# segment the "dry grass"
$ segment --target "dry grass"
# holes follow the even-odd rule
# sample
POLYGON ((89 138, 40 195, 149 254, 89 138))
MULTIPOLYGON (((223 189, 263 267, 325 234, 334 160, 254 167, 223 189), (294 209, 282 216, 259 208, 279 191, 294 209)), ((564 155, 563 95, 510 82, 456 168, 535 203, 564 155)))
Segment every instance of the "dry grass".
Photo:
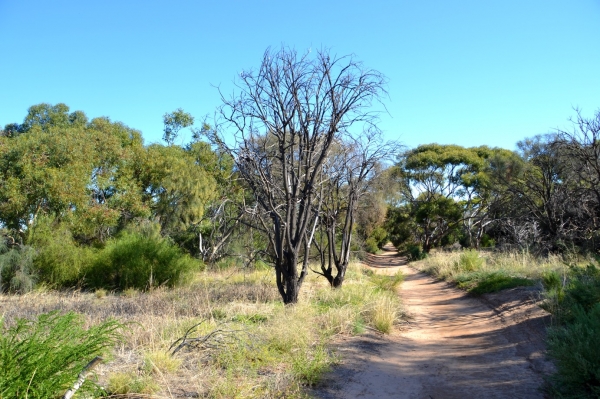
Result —
MULTIPOLYGON (((186 397, 229 398, 304 398, 303 387, 317 383, 321 377, 337 361, 329 345, 336 335, 362 332, 366 324, 383 332, 389 332, 401 315, 398 297, 381 288, 381 281, 362 272, 362 266, 355 264, 350 267, 342 290, 331 290, 323 280, 312 274, 305 283, 299 304, 287 308, 281 304, 271 271, 225 270, 199 273, 190 286, 171 289, 161 288, 148 292, 129 292, 119 295, 108 292, 57 292, 42 290, 19 296, 0 295, 0 309, 7 325, 19 317, 31 318, 38 314, 54 310, 71 311, 85 315, 87 323, 93 324, 112 318, 125 322, 128 328, 124 342, 115 349, 113 357, 97 369, 98 380, 114 397, 134 393, 169 398, 186 397), (172 356, 170 346, 188 332, 191 338, 211 337, 202 345, 184 347, 172 356)), ((395 287, 396 283, 383 286, 395 287)))
POLYGON ((487 252, 471 250, 454 252, 435 251, 423 260, 412 263, 413 267, 444 280, 456 282, 458 286, 476 294, 491 292, 522 285, 540 285, 541 276, 551 271, 555 271, 564 274, 567 268, 564 258, 558 256, 536 257, 528 253, 522 252, 503 253, 499 252, 487 252))

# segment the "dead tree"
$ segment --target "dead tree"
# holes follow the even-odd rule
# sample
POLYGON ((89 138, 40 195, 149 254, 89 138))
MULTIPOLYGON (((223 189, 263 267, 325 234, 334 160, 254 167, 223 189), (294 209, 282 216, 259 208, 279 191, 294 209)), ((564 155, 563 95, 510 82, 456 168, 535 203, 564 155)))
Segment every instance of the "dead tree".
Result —
POLYGON ((376 129, 371 129, 356 137, 347 137, 338 145, 337 153, 328 160, 325 174, 328 178, 323 193, 322 220, 327 240, 326 246, 316 243, 321 259, 321 272, 316 272, 326 278, 333 288, 342 286, 350 259, 350 251, 357 210, 360 200, 367 192, 376 167, 398 153, 400 146, 395 142, 383 142, 380 131, 376 129))
POLYGON ((231 98, 222 97, 223 104, 218 113, 218 129, 212 140, 233 157, 237 170, 252 192, 258 205, 255 213, 257 225, 261 227, 269 241, 269 254, 274 265, 278 290, 286 304, 297 302, 299 290, 308 271, 308 254, 318 224, 322 167, 335 140, 348 132, 352 125, 359 123, 372 124, 377 117, 370 106, 385 93, 385 77, 377 71, 366 69, 351 56, 340 57, 332 56, 327 50, 301 55, 287 47, 276 51, 266 50, 258 71, 242 71, 236 83, 238 90, 231 98), (224 134, 234 134, 235 145, 224 138, 224 134))

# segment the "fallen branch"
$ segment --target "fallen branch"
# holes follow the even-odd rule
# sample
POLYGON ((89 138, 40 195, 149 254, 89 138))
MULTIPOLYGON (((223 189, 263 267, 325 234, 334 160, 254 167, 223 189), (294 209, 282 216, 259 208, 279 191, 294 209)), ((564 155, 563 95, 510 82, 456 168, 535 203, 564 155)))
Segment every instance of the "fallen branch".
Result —
POLYGON ((233 330, 218 328, 205 335, 193 337, 189 335, 206 320, 202 320, 202 321, 189 328, 184 335, 184 336, 178 339, 169 347, 169 351, 172 356, 185 347, 197 349, 219 349, 236 341, 240 343, 240 339, 237 337, 237 333, 248 333, 243 330, 233 330))

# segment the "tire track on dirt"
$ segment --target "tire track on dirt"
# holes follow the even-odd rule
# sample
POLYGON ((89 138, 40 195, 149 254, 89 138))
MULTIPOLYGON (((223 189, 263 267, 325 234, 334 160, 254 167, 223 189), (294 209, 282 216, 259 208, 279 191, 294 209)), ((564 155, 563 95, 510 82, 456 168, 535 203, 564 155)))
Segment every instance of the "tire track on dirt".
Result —
POLYGON ((318 397, 327 399, 356 398, 420 398, 436 399, 447 398, 545 398, 539 388, 543 382, 543 374, 552 371, 552 365, 544 356, 545 325, 548 321, 547 314, 530 300, 531 291, 516 289, 497 294, 487 295, 483 299, 473 298, 443 282, 437 281, 407 266, 392 250, 383 255, 370 257, 368 264, 380 273, 394 273, 400 268, 405 275, 405 280, 399 291, 405 308, 410 317, 405 326, 390 336, 383 336, 373 333, 358 337, 351 337, 340 343, 337 348, 344 362, 326 378, 325 387, 312 392, 318 397))

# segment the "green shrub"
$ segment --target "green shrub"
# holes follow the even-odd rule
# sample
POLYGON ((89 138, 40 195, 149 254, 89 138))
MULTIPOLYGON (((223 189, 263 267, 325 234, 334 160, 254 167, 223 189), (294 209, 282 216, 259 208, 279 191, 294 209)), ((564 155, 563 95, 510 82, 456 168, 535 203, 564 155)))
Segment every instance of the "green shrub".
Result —
POLYGON ((484 258, 481 258, 476 250, 472 249, 469 250, 465 250, 460 256, 459 260, 456 264, 456 268, 460 270, 469 272, 474 271, 480 270, 484 263, 484 258))
POLYGON ((551 272, 547 273, 542 276, 542 281, 546 290, 545 294, 546 300, 543 306, 546 310, 551 311, 556 320, 559 324, 572 321, 574 317, 574 312, 580 308, 586 312, 600 302, 600 268, 592 264, 590 264, 583 268, 575 266, 571 266, 565 282, 556 272, 551 272))
POLYGON ((14 292, 23 293, 31 291, 34 287, 37 279, 37 276, 33 268, 33 262, 34 250, 28 246, 22 246, 9 248, 5 239, 0 236, 0 292, 14 292))
MULTIPOLYGON (((61 315, 55 312, 38 316, 37 320, 18 319, 12 327, 5 326, 3 321, 0 321, 0 398, 19 398, 44 399, 58 397, 64 394, 73 384, 82 370, 90 361, 120 340, 122 325, 111 320, 84 330, 82 317, 73 313, 61 315)), ((100 389, 88 379, 79 390, 83 393, 95 392, 100 389)))
POLYGON ((364 246, 365 244, 365 251, 369 253, 373 254, 377 253, 380 248, 378 247, 377 240, 372 237, 370 237, 365 240, 364 246))
POLYGON ((564 326, 550 328, 548 334, 548 355, 554 359, 557 371, 549 379, 551 386, 550 390, 558 397, 571 398, 577 398, 600 397, 600 304, 596 304, 587 312, 579 307, 574 308, 572 322, 564 326))
POLYGON ((94 249, 80 246, 74 240, 70 231, 67 226, 57 223, 53 223, 50 219, 40 218, 30 233, 28 241, 37 251, 33 262, 35 269, 39 276, 39 281, 56 288, 74 286, 81 280, 83 271, 91 265, 94 259, 94 249))
POLYGON ((382 227, 376 227, 371 233, 369 237, 369 238, 373 240, 377 247, 381 249, 388 241, 388 232, 382 227))
POLYGON ((400 253, 407 257, 409 261, 416 261, 424 259, 427 257, 427 253, 423 252, 422 245, 415 243, 404 243, 399 249, 400 253))
POLYGON ((103 287, 122 290, 132 288, 143 290, 162 285, 173 286, 185 283, 188 279, 191 272, 200 268, 200 263, 182 252, 182 250, 162 237, 153 234, 134 232, 124 232, 118 238, 111 240, 99 254, 86 277, 89 285, 93 287, 103 287))

